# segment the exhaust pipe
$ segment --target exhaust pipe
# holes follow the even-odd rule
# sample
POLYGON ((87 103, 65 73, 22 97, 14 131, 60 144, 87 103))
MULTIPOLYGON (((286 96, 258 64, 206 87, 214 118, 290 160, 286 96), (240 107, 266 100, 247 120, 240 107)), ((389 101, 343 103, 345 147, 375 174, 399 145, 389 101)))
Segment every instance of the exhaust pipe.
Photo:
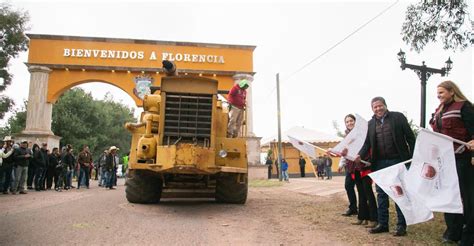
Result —
POLYGON ((162 63, 164 72, 165 72, 167 76, 177 76, 178 74, 176 70, 176 64, 175 66, 174 62, 167 60, 163 60, 162 63))

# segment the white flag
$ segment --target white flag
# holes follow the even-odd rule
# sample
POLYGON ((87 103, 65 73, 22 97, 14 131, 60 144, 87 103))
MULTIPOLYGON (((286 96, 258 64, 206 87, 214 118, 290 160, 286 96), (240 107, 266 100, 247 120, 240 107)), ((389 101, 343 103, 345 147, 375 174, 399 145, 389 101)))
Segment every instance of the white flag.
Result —
POLYGON ((407 224, 408 225, 424 222, 433 218, 433 214, 416 196, 406 189, 407 186, 405 182, 407 171, 404 163, 400 163, 394 165, 369 174, 369 175, 373 180, 389 197, 393 199, 396 204, 398 205, 404 216, 407 224))
POLYGON ((341 155, 342 151, 347 148, 348 152, 345 158, 354 161, 356 156, 357 156, 365 141, 368 129, 368 122, 363 118, 356 113, 356 120, 354 128, 351 131, 338 145, 331 149, 331 152, 341 155))
POLYGON ((315 148, 315 146, 305 141, 297 139, 288 135, 288 137, 292 145, 299 150, 309 156, 315 159, 317 158, 315 148))
POLYGON ((412 163, 407 175, 407 186, 424 202, 427 207, 433 211, 451 213, 463 213, 463 208, 461 199, 453 145, 452 140, 448 137, 422 129, 417 136, 412 163))

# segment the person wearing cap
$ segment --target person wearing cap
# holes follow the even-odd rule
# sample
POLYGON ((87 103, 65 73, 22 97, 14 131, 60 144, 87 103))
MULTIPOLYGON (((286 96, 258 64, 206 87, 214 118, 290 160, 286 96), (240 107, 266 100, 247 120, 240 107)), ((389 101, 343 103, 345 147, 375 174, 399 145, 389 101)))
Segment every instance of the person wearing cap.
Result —
POLYGON ((106 158, 105 168, 106 174, 105 172, 106 178, 106 184, 105 188, 114 189, 113 187, 114 179, 115 181, 115 176, 114 171, 118 164, 116 156, 117 156, 117 150, 120 150, 115 146, 111 146, 113 147, 110 147, 108 152, 109 152, 106 158))
POLYGON ((19 148, 15 149, 14 154, 15 165, 14 172, 15 177, 11 188, 12 194, 16 194, 17 191, 21 194, 27 194, 25 187, 26 185, 26 180, 28 171, 28 167, 32 154, 31 150, 28 147, 28 141, 24 140, 21 144, 19 148))
POLYGON ((227 133, 227 138, 235 138, 239 135, 243 120, 243 113, 245 109, 246 103, 246 90, 249 86, 248 80, 242 79, 232 87, 228 94, 227 98, 229 105, 230 110, 229 111, 229 119, 227 133))
POLYGON ((8 189, 10 186, 11 178, 12 174, 13 160, 13 155, 14 150, 12 147, 12 141, 11 136, 6 136, 3 140, 3 144, 0 150, 0 189, 3 194, 8 194, 8 189))

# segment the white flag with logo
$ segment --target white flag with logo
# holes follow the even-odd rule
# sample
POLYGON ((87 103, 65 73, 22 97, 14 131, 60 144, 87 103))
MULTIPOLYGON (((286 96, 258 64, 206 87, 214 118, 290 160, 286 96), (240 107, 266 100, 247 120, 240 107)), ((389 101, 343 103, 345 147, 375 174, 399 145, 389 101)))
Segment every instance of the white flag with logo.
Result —
POLYGON ((394 200, 394 202, 398 205, 404 216, 407 224, 408 225, 424 222, 433 218, 433 213, 413 194, 407 189, 406 178, 407 170, 404 163, 400 163, 394 165, 369 174, 369 175, 373 180, 388 196, 394 200))
POLYGON ((288 135, 288 137, 292 145, 299 150, 314 159, 316 159, 317 156, 316 155, 315 146, 305 141, 297 139, 288 135))
POLYGON ((455 159, 453 143, 450 137, 422 129, 417 136, 412 163, 407 175, 407 184, 410 188, 425 204, 429 208, 433 211, 451 213, 463 213, 463 208, 461 198, 455 159))
POLYGON ((341 155, 342 151, 347 148, 348 152, 345 158, 353 161, 362 147, 365 141, 367 135, 368 127, 368 122, 363 118, 356 113, 356 120, 354 128, 351 131, 338 145, 331 149, 331 152, 341 155))

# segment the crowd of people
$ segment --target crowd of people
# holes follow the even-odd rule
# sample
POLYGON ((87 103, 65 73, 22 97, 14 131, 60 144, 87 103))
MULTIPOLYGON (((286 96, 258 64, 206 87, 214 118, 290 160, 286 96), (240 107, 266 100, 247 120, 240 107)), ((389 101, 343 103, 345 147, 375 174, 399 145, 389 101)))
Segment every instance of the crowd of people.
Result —
MULTIPOLYGON (((331 158, 330 158, 329 154, 323 154, 325 155, 320 154, 317 158, 312 160, 312 164, 314 167, 317 174, 317 177, 323 180, 325 179, 328 180, 332 179, 332 167, 333 163, 331 158)), ((268 179, 271 179, 272 177, 273 168, 275 167, 276 171, 276 176, 278 179, 280 174, 278 162, 277 160, 273 161, 271 156, 267 156, 265 164, 267 165, 268 169, 268 179)), ((281 172, 282 177, 285 181, 289 181, 288 164, 286 160, 282 158, 282 174, 281 172)), ((300 176, 305 177, 306 160, 301 156, 300 156, 298 161, 300 169, 300 176)))
MULTIPOLYGON (((81 187, 89 189, 90 185, 89 180, 92 179, 98 180, 98 185, 112 190, 117 184, 117 170, 120 166, 126 169, 127 165, 128 156, 123 158, 123 165, 118 165, 122 162, 117 153, 118 149, 116 146, 112 146, 103 152, 95 162, 88 146, 84 145, 81 151, 75 156, 73 148, 69 143, 60 150, 56 147, 50 150, 47 143, 41 143, 40 145, 23 140, 17 144, 10 136, 6 136, 3 140, 0 147, 0 192, 4 194, 27 194, 28 190, 42 191, 54 189, 59 192, 73 188, 80 189, 81 187), (77 182, 77 186, 72 185, 74 178, 77 182), (94 173, 94 177, 90 176, 94 173)), ((125 170, 120 170, 120 173, 125 173, 125 170)))

